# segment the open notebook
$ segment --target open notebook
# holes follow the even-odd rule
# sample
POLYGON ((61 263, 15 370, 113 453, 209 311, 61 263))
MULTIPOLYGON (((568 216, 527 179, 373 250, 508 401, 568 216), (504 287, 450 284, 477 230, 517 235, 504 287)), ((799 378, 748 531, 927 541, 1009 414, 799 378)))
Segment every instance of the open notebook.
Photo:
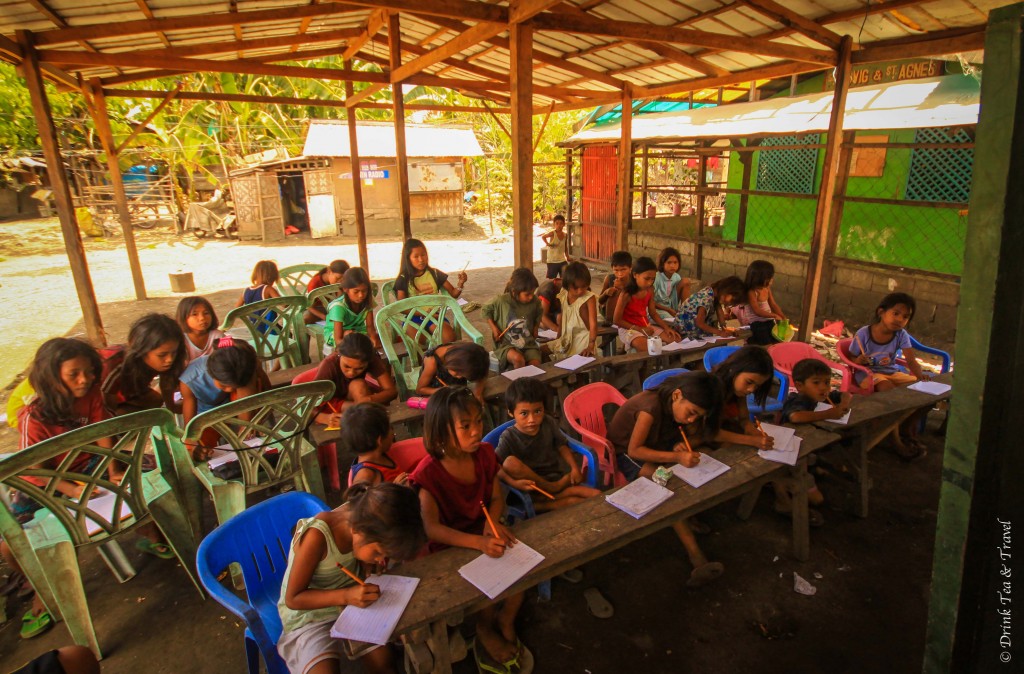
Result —
POLYGON ((637 519, 645 515, 672 496, 673 492, 644 477, 642 477, 606 496, 607 502, 637 519))
POLYGON ((521 541, 506 550, 501 557, 493 558, 483 554, 459 569, 460 575, 491 599, 495 598, 524 576, 544 559, 542 555, 521 541))
POLYGON ((365 608, 346 606, 331 629, 331 636, 379 645, 386 645, 408 605, 421 579, 394 575, 373 575, 365 578, 365 583, 380 586, 380 597, 376 602, 365 608))

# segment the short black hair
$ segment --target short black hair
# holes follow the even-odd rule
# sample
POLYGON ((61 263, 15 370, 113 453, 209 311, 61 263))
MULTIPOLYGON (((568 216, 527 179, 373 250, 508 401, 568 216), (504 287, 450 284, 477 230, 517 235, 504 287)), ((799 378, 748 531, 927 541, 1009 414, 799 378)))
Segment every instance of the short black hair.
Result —
POLYGON ((514 270, 505 288, 505 292, 509 294, 513 300, 518 301, 518 295, 524 292, 536 292, 539 286, 539 283, 533 271, 526 267, 519 267, 514 270))
POLYGON ((824 361, 814 358, 806 358, 797 362, 792 369, 792 377, 793 381, 803 383, 809 378, 815 376, 820 376, 831 377, 831 368, 824 361))
POLYGON ((774 363, 772 357, 766 349, 759 346, 744 346, 733 353, 713 369, 714 374, 721 380, 727 400, 734 391, 733 380, 744 372, 767 377, 766 381, 754 391, 754 399, 758 404, 763 406, 771 390, 774 372, 774 363))
POLYGON ((412 559, 421 551, 427 540, 421 513, 418 494, 408 487, 388 482, 371 485, 367 482, 358 482, 345 492, 345 499, 351 514, 349 522, 352 530, 361 534, 367 543, 379 543, 388 557, 402 561, 412 559))
POLYGON ((748 266, 744 283, 748 291, 759 289, 765 287, 775 274, 774 264, 766 260, 754 260, 748 266))
POLYGON ((675 247, 665 247, 659 254, 657 261, 657 267, 658 271, 663 272, 665 263, 674 256, 681 265, 682 260, 680 252, 675 247))
POLYGON ((456 413, 464 415, 474 411, 482 412, 482 405, 468 388, 461 386, 448 386, 430 395, 424 415, 423 437, 426 450, 434 458, 440 460, 444 455, 446 449, 455 441, 454 417, 456 413))
POLYGON ((882 313, 900 304, 905 305, 910 311, 910 318, 908 318, 908 325, 916 312, 916 301, 910 294, 901 292, 896 292, 885 295, 875 310, 875 318, 874 322, 879 322, 882 313))
POLYGON ((531 378, 520 378, 513 381, 506 390, 505 397, 506 405, 509 413, 513 413, 518 403, 541 403, 547 408, 549 394, 548 387, 543 383, 531 378))
POLYGON ((555 214, 552 220, 555 221, 561 221, 564 223, 566 220, 564 215, 560 214, 555 214))
POLYGON ((348 332, 344 337, 337 349, 337 353, 341 356, 358 360, 362 362, 369 363, 375 352, 372 342, 368 336, 364 334, 356 332, 348 332))
POLYGON ((610 261, 610 266, 614 267, 619 266, 623 266, 632 267, 633 261, 632 255, 627 251, 620 251, 622 250, 613 252, 610 261))
POLYGON ((257 354, 251 345, 243 341, 236 341, 230 346, 215 349, 208 357, 207 364, 207 372, 215 380, 228 386, 237 387, 244 386, 250 382, 255 374, 258 364, 257 354))
POLYGON ((562 279, 563 287, 568 288, 574 288, 580 286, 590 287, 592 280, 590 272, 586 265, 581 262, 575 261, 566 265, 562 273, 562 279))
POLYGON ((447 348, 442 359, 443 366, 468 381, 478 381, 487 377, 490 366, 490 359, 488 351, 482 346, 472 342, 456 342, 447 348))
POLYGON ((377 446, 381 439, 386 437, 390 430, 390 424, 387 408, 377 403, 366 402, 345 406, 340 422, 339 441, 343 450, 355 456, 372 452, 377 446))

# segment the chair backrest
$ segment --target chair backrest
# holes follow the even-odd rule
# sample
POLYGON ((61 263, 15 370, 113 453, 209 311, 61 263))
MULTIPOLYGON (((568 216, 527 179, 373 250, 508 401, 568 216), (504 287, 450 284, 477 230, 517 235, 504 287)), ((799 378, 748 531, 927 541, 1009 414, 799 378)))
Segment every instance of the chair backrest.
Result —
POLYGON ((312 307, 319 303, 325 307, 332 301, 338 298, 342 293, 342 287, 339 282, 338 284, 333 284, 321 286, 306 294, 307 303, 307 307, 312 307))
POLYGON ((312 517, 330 508, 318 498, 305 492, 290 492, 279 495, 246 509, 215 529, 200 543, 197 554, 197 564, 200 581, 213 598, 244 620, 258 642, 265 636, 273 647, 282 631, 277 605, 296 523, 300 519, 312 517), (252 614, 230 589, 218 581, 218 576, 234 562, 241 566, 248 603, 257 613, 252 614))
POLYGON ((948 373, 952 368, 951 358, 949 353, 935 347, 931 347, 923 344, 913 337, 908 335, 914 350, 919 352, 926 353, 939 357, 941 360, 941 373, 948 373))
POLYGON ((725 360, 742 347, 735 345, 714 347, 705 352, 703 362, 705 370, 710 372, 718 365, 725 360))
POLYGON ((690 372, 688 368, 670 368, 654 373, 645 379, 642 386, 643 390, 650 390, 656 388, 667 379, 673 376, 690 372))
POLYGON ((327 381, 316 381, 307 383, 283 387, 230 402, 195 416, 184 429, 184 441, 189 444, 199 444, 205 429, 213 429, 238 456, 242 479, 248 491, 254 491, 291 480, 302 470, 300 458, 303 450, 313 450, 305 436, 305 431, 320 405, 334 393, 334 383, 327 381), (276 461, 268 457, 274 453, 278 455, 276 461), (240 418, 243 414, 249 416, 248 420, 240 418))
POLYGON ((838 363, 823 356, 809 344, 801 342, 785 342, 769 346, 768 351, 772 358, 776 369, 786 376, 788 384, 792 386, 792 375, 793 367, 801 360, 809 358, 816 359, 828 365, 830 369, 840 372, 842 378, 841 391, 849 391, 852 380, 851 372, 842 363, 838 363))
POLYGON ((567 421, 574 430, 588 432, 605 439, 607 435, 607 429, 602 407, 610 403, 622 406, 626 401, 626 397, 622 393, 606 382, 596 382, 577 389, 566 396, 563 406, 563 410, 567 421))
MULTIPOLYGON (((47 510, 61 523, 75 546, 99 542, 122 534, 149 517, 149 511, 143 482, 153 484, 160 471, 141 472, 144 453, 155 427, 166 433, 174 433, 174 416, 165 408, 137 412, 82 427, 46 440, 0 460, 0 483, 19 492, 47 510), (57 491, 58 480, 83 484, 83 491, 77 499, 57 491), (114 461, 125 474, 118 485, 109 479, 108 468, 114 461), (96 443, 110 439, 114 445, 109 450, 96 443), (108 493, 96 494, 101 489, 108 493)), ((5 507, 0 506, 0 532, 6 537, 11 526, 20 531, 21 526, 5 507)))
POLYGON ((285 296, 267 299, 237 307, 228 313, 220 329, 227 330, 238 319, 248 328, 258 356, 263 362, 281 358, 285 360, 290 368, 304 363, 305 331, 301 316, 307 307, 307 299, 305 295, 299 296, 285 296))
POLYGON ((428 456, 422 437, 393 442, 389 455, 399 469, 410 474, 419 464, 422 460, 428 456))
POLYGON ((443 343, 443 331, 438 327, 447 318, 472 341, 478 344, 483 345, 483 336, 467 319, 455 299, 444 295, 421 295, 400 300, 382 307, 375 314, 375 324, 385 352, 393 370, 401 400, 406 400, 411 391, 415 391, 425 351, 443 343), (394 345, 400 339, 406 350, 405 359, 400 358, 394 345))
POLYGON ((306 294, 309 283, 326 265, 310 264, 306 263, 287 267, 279 269, 279 280, 275 285, 279 293, 283 296, 302 296, 306 294))
MULTIPOLYGON (((586 459, 584 466, 585 474, 584 485, 596 488, 598 483, 598 462, 593 450, 577 442, 563 433, 564 438, 571 451, 578 454, 586 459)), ((484 436, 483 440, 496 448, 502 434, 514 424, 514 420, 510 420, 495 428, 484 436)))
POLYGON ((853 340, 848 338, 836 341, 836 352, 844 368, 844 386, 842 390, 847 392, 865 395, 870 395, 874 390, 874 383, 872 371, 867 367, 854 361, 849 349, 853 340))
POLYGON ((397 301, 397 297, 394 290, 395 280, 390 280, 383 283, 380 296, 382 306, 397 301))

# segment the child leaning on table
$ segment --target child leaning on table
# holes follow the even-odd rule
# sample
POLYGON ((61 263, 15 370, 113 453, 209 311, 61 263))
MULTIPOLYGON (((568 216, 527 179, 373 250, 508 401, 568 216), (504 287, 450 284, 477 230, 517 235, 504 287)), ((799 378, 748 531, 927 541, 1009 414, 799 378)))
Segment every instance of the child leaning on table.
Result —
POLYGON ((499 475, 505 483, 522 491, 530 491, 536 511, 547 511, 571 505, 601 494, 598 490, 582 485, 583 475, 556 421, 546 414, 548 390, 545 384, 530 378, 521 378, 512 382, 505 394, 507 409, 515 424, 501 435, 496 452, 502 467, 499 475), (546 497, 540 490, 549 494, 554 498, 546 497))
POLYGON ((541 365, 542 353, 536 339, 543 312, 542 305, 535 295, 539 283, 532 271, 523 266, 514 270, 502 294, 497 296, 484 305, 482 315, 488 322, 495 345, 494 353, 502 370, 509 368, 515 369, 528 365, 541 365))
POLYGON ((394 441, 394 433, 390 424, 387 408, 377 403, 359 403, 346 407, 341 418, 339 440, 341 449, 348 454, 356 457, 349 471, 348 481, 349 487, 362 481, 372 485, 384 482, 393 482, 404 485, 407 481, 407 474, 398 467, 390 456, 389 451, 394 441))
MULTIPOLYGON (((360 577, 366 577, 366 567, 382 569, 389 560, 409 560, 421 550, 426 538, 416 494, 409 488, 390 483, 374 485, 359 483, 348 489, 345 503, 335 509, 298 521, 291 545, 278 606, 283 630, 276 647, 289 672, 306 674, 333 674, 341 671, 340 662, 346 658, 343 648, 344 640, 333 638, 329 631, 345 605, 368 607, 380 598, 380 588, 376 584, 357 584, 343 569, 360 577)), ((390 650, 385 645, 361 656, 366 672, 394 672, 390 650)))
POLYGON ((452 344, 444 344, 428 349, 424 354, 422 367, 416 389, 417 395, 428 396, 445 387, 454 386, 472 386, 473 393, 482 404, 485 385, 488 376, 490 364, 489 354, 485 348, 472 342, 456 342, 452 344))
MULTIPOLYGON (((424 440, 428 457, 421 461, 409 479, 418 488, 424 523, 432 552, 451 546, 477 550, 491 557, 501 557, 507 548, 517 542, 512 531, 500 523, 505 503, 498 476, 500 468, 493 446, 483 442, 483 407, 470 391, 463 387, 447 387, 431 395, 425 411, 424 440), (487 513, 494 522, 493 530, 488 522, 487 513)), ((481 610, 476 629, 477 644, 474 650, 477 664, 497 673, 533 659, 517 637, 514 621, 525 596, 519 593, 481 610)))
POLYGON ((849 393, 843 393, 831 390, 831 368, 823 361, 813 358, 806 358, 796 363, 792 370, 792 379, 797 392, 790 393, 785 401, 781 414, 781 422, 800 424, 811 423, 819 421, 839 419, 849 410, 852 397, 849 393), (816 412, 817 405, 822 402, 828 402, 831 408, 816 412))
POLYGON ((343 339, 335 352, 324 358, 315 370, 310 370, 297 376, 292 383, 296 384, 311 381, 332 381, 335 386, 334 397, 323 406, 315 419, 316 422, 334 426, 338 423, 342 408, 348 403, 373 402, 386 404, 397 397, 397 387, 388 367, 376 352, 369 337, 361 333, 349 332, 343 339), (373 377, 376 385, 369 383, 367 376, 373 377))
POLYGON ((630 279, 630 272, 633 262, 631 254, 627 251, 615 251, 610 258, 610 266, 613 272, 605 277, 598 299, 599 308, 608 322, 612 322, 619 293, 624 290, 630 279))

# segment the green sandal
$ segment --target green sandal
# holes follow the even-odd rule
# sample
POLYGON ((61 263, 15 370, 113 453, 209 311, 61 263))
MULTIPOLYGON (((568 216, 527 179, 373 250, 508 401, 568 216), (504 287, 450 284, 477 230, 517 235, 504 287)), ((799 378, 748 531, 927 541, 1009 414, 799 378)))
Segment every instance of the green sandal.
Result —
POLYGON ((166 543, 156 543, 144 538, 140 538, 136 543, 136 548, 141 551, 159 558, 167 560, 174 559, 176 555, 166 543))
POLYGON ((30 639, 40 635, 47 631, 52 626, 53 622, 51 615, 44 609, 37 615, 33 615, 31 610, 25 613, 22 619, 22 625, 20 631, 20 637, 23 639, 30 639))
POLYGON ((500 663, 489 654, 478 639, 474 639, 472 646, 474 657, 478 672, 481 674, 512 674, 511 666, 518 666, 518 663, 521 650, 517 652, 516 656, 508 662, 500 663))

